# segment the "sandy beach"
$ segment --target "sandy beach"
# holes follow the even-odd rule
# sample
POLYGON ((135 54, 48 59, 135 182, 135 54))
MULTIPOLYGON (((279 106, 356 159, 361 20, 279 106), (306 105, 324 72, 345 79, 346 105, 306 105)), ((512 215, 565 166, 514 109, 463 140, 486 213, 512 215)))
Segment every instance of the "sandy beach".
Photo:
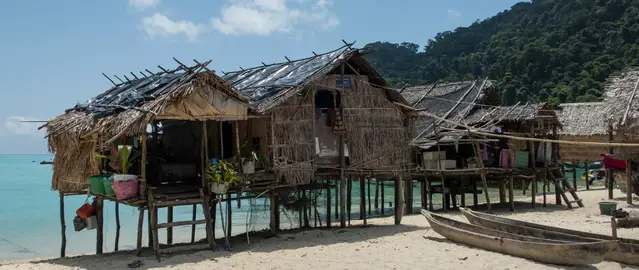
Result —
MULTIPOLYGON (((144 263, 139 269, 207 269, 216 268, 255 269, 368 269, 372 267, 386 269, 458 269, 466 268, 481 269, 573 269, 568 267, 543 264, 524 259, 473 248, 451 242, 430 229, 425 219, 421 215, 405 216, 400 226, 394 226, 392 218, 381 218, 369 220, 369 227, 357 226, 345 229, 316 230, 294 233, 288 233, 267 239, 252 237, 250 245, 238 238, 233 244, 233 252, 220 251, 216 252, 205 251, 164 256, 160 264, 150 255, 138 259, 132 252, 123 252, 98 256, 92 255, 69 258, 23 262, 6 262, 0 265, 0 269, 128 269, 127 264, 135 260, 140 260, 144 263)), ((547 208, 542 206, 542 197, 538 197, 539 204, 536 209, 530 209, 529 201, 522 197, 518 198, 521 202, 516 213, 512 213, 505 209, 497 209, 496 213, 518 219, 556 226, 605 234, 611 234, 609 217, 600 215, 597 203, 607 198, 607 190, 579 191, 579 195, 584 201, 586 208, 571 210, 549 203, 555 199, 549 196, 547 208)), ((605 261, 593 266, 598 269, 624 269, 633 268, 614 262, 605 261)), ((620 237, 639 238, 638 229, 619 229, 618 233, 620 237)), ((626 207, 624 195, 616 190, 616 200, 621 208, 626 207)), ((465 221, 457 212, 452 211, 445 216, 465 221)), ((355 221, 352 225, 358 225, 360 221, 355 221)))

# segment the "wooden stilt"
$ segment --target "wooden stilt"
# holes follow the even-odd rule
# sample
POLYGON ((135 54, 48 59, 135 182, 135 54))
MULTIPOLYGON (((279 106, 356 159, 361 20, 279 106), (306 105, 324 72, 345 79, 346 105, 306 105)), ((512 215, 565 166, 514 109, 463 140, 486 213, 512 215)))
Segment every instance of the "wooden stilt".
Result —
POLYGON ((326 188, 327 194, 326 205, 327 209, 326 216, 326 223, 328 228, 331 228, 331 186, 330 179, 326 179, 326 188))
POLYGON ((372 213, 371 212, 371 181, 370 177, 366 177, 367 189, 367 193, 368 208, 368 213, 369 217, 372 213))
POLYGON ((547 143, 543 142, 543 154, 544 170, 544 174, 543 197, 543 207, 546 207, 547 203, 546 192, 546 188, 549 184, 548 179, 548 169, 547 150, 547 143))
MULTIPOLYGON (((206 222, 206 236, 208 245, 211 250, 215 250, 215 240, 213 232, 214 232, 214 224, 212 223, 215 218, 214 216, 212 217, 209 210, 210 200, 211 202, 210 196, 205 192, 207 192, 204 188, 200 188, 200 195, 202 199, 201 203, 203 210, 204 215, 206 222)), ((192 229, 192 240, 194 237, 195 233, 192 229)), ((192 208, 196 210, 196 207, 192 208)))
POLYGON ((500 179, 499 182, 499 196, 500 204, 504 204, 506 201, 506 187, 505 189, 506 180, 504 179, 500 179))
MULTIPOLYGON (((307 196, 307 192, 306 190, 302 190, 302 196, 304 204, 303 205, 303 211, 304 227, 306 228, 310 227, 309 222, 309 216, 307 210, 310 209, 308 202, 309 202, 309 197, 311 196, 307 196)), ((308 193, 310 194, 310 190, 308 193)))
POLYGON ((573 167, 572 165, 573 182, 573 188, 576 190, 578 190, 577 181, 577 162, 574 158, 572 161, 573 167))
POLYGON ((274 193, 270 197, 270 229, 273 234, 274 234, 278 233, 279 229, 279 223, 277 217, 277 216, 279 212, 279 203, 274 193))
POLYGON ((394 198, 395 210, 395 225, 397 225, 401 224, 401 220, 403 215, 403 211, 402 188, 402 173, 399 173, 395 178, 394 194, 395 194, 394 198))
POLYGON ((627 160, 626 161, 626 202, 627 204, 631 204, 633 203, 632 198, 633 190, 632 167, 632 163, 629 159, 627 160))
MULTIPOLYGON (((171 245, 173 242, 173 227, 167 227, 167 245, 171 245)), ((172 223, 173 221, 173 207, 169 206, 168 208, 167 206, 167 223, 172 223)))
POLYGON ((337 182, 341 180, 336 180, 335 183, 335 204, 334 208, 335 212, 335 217, 336 221, 339 220, 340 220, 340 213, 339 209, 341 197, 341 193, 340 189, 341 183, 339 183, 337 182))
POLYGON ((431 183, 426 177, 426 183, 427 201, 429 211, 433 211, 433 196, 431 183))
POLYGON ((510 209, 511 211, 515 211, 514 192, 514 180, 512 171, 509 175, 509 181, 508 179, 509 185, 509 197, 510 209))
POLYGON ((114 247, 114 251, 118 251, 119 249, 120 227, 121 228, 120 224, 119 215, 119 203, 117 202, 115 202, 115 209, 116 225, 115 242, 114 247))
POLYGON ((617 223, 615 218, 613 217, 611 217, 611 223, 612 235, 613 239, 617 239, 617 226, 616 222, 617 223))
MULTIPOLYGON (((360 202, 360 210, 364 226, 365 225, 367 225, 367 221, 366 204, 366 200, 365 183, 365 179, 363 175, 360 175, 360 202)), ((368 185, 370 191, 370 184, 369 186, 368 185)), ((369 203, 370 205, 370 201, 369 199, 369 203)))
POLYGON ((144 217, 144 211, 145 211, 144 207, 139 207, 138 210, 139 214, 138 215, 138 220, 137 229, 138 229, 137 233, 136 252, 136 256, 140 256, 141 255, 142 247, 142 241, 144 217))
POLYGON ((492 213, 491 205, 489 196, 488 191, 486 176, 486 170, 485 172, 483 161, 481 157, 481 150, 478 143, 477 142, 473 140, 473 142, 475 150, 475 154, 478 165, 480 169, 480 175, 482 182, 483 187, 483 191, 485 195, 488 211, 490 213, 492 213))
MULTIPOLYGON (((380 184, 381 184, 380 189, 381 187, 381 214, 383 217, 384 213, 385 204, 384 187, 384 181, 382 180, 380 184)), ((381 180, 376 180, 379 181, 381 180)))
POLYGON ((104 230, 103 217, 104 213, 103 208, 103 199, 99 197, 96 197, 95 200, 97 200, 96 209, 97 227, 96 236, 97 234, 96 249, 96 254, 102 254, 103 252, 103 228, 104 230))
POLYGON ((159 234, 157 226, 158 222, 158 210, 155 206, 154 198, 153 201, 150 205, 149 212, 151 219, 151 223, 153 239, 153 248, 156 258, 159 263, 160 260, 160 255, 159 234))
POLYGON ((584 162, 584 170, 586 174, 586 190, 589 190, 590 188, 590 186, 588 174, 589 170, 588 165, 589 167, 589 162, 587 158, 584 162))
POLYGON ((466 189, 467 181, 463 181, 467 179, 464 179, 463 176, 460 180, 461 192, 459 192, 460 196, 461 203, 461 207, 466 207, 466 198, 465 194, 466 189))
MULTIPOLYGON (((346 190, 345 169, 345 150, 344 152, 345 139, 343 134, 339 134, 339 145, 340 167, 340 227, 346 227, 346 190)), ((344 71, 345 67, 343 62, 340 66, 341 72, 340 81, 343 83, 340 83, 341 86, 339 90, 343 90, 340 92, 343 92, 344 82, 344 71)))
MULTIPOLYGON (((195 241, 195 236, 196 226, 194 223, 191 227, 191 243, 194 243, 195 241)), ((192 208, 192 221, 196 221, 196 216, 197 206, 195 203, 192 208)), ((214 228, 213 227, 212 232, 214 232, 214 228)), ((205 208, 204 211, 207 211, 205 208)), ((213 206, 213 210, 215 209, 213 206)))
MULTIPOLYGON (((536 164, 535 145, 533 141, 531 144, 532 145, 530 155, 531 153, 531 157, 532 167, 534 177, 531 181, 531 202, 532 208, 536 208, 536 202, 537 184, 537 180, 538 176, 536 168, 536 164)), ((534 136, 533 129, 531 127, 531 136, 535 137, 534 136)))
POLYGON ((378 209, 379 207, 379 182, 376 178, 375 180, 375 190, 374 205, 375 209, 378 209))
POLYGON ((231 204, 232 198, 231 193, 227 193, 227 195, 228 201, 226 202, 227 212, 227 231, 226 238, 230 238, 232 235, 232 202, 231 204))
POLYGON ((420 181, 420 198, 421 208, 423 209, 427 209, 426 195, 425 192, 425 179, 424 181, 420 181))
POLYGON ((148 208, 147 211, 148 211, 147 216, 147 233, 148 247, 154 247, 152 229, 152 217, 150 208, 148 208))
POLYGON ((66 255, 66 225, 65 221, 64 200, 64 192, 60 190, 59 195, 60 212, 61 232, 61 242, 60 257, 65 257, 66 255))
POLYGON ((352 198, 352 175, 349 175, 347 178, 347 202, 347 214, 348 226, 352 225, 351 224, 351 220, 352 198))

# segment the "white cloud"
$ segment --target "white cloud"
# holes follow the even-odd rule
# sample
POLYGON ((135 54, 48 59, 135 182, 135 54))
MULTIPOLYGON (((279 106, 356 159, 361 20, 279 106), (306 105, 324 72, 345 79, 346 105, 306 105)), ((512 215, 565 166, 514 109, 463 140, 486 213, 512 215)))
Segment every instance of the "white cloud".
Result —
POLYGON ((33 122, 20 122, 23 121, 36 121, 37 119, 31 117, 19 116, 8 116, 4 122, 4 129, 1 133, 4 135, 35 135, 42 134, 42 131, 37 128, 45 123, 33 122))
POLYGON ((160 13, 155 13, 151 16, 145 17, 141 20, 142 24, 142 29, 151 37, 157 37, 155 36, 165 37, 178 34, 185 34, 190 41, 197 39, 198 34, 202 32, 203 28, 202 26, 187 20, 177 21, 172 20, 165 15, 160 13))
POLYGON ((158 2, 161 0, 129 0, 129 6, 139 9, 145 9, 150 8, 155 6, 160 3, 158 2))
POLYGON ((456 18, 458 18, 462 16, 461 12, 457 10, 453 9, 448 9, 448 16, 456 18))
POLYGON ((257 35, 264 36, 279 32, 288 33, 300 25, 313 26, 326 30, 334 28, 339 24, 339 20, 335 14, 329 10, 333 3, 329 0, 228 0, 229 4, 221 9, 220 16, 212 19, 211 22, 214 28, 226 35, 257 35))

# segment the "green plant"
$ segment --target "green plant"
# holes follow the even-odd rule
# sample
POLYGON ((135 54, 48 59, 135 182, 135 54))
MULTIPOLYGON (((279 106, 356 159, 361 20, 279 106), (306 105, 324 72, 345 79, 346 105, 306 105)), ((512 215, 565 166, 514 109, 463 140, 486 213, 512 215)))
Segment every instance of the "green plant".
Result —
POLYGON ((96 154, 97 157, 107 159, 111 161, 110 165, 114 170, 119 172, 123 174, 128 174, 128 170, 129 170, 134 160, 138 157, 138 153, 133 151, 133 146, 129 145, 118 145, 116 151, 116 148, 112 146, 111 152, 110 156, 100 154, 96 154))
POLYGON ((208 169, 205 176, 209 181, 228 186, 235 184, 239 178, 236 172, 235 168, 232 163, 227 162, 220 160, 215 164, 211 165, 208 169))
POLYGON ((266 168, 270 167, 270 162, 267 156, 263 155, 259 156, 254 152, 252 152, 252 159, 255 163, 255 167, 258 168, 262 168, 266 169, 266 168))

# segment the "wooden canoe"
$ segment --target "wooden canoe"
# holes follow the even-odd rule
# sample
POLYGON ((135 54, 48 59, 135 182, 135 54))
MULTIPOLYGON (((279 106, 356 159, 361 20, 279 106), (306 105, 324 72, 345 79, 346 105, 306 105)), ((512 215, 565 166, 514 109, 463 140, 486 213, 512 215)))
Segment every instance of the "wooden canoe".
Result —
POLYGON ((454 242, 460 243, 475 247, 545 263, 564 265, 586 265, 595 264, 603 261, 605 254, 616 246, 616 241, 580 242, 582 243, 545 239, 534 237, 518 235, 490 229, 475 225, 460 222, 440 216, 424 210, 421 211, 426 218, 433 230, 441 235, 454 242))
POLYGON ((583 242, 591 242, 595 239, 602 240, 618 240, 617 247, 604 256, 606 260, 614 261, 630 265, 639 266, 639 240, 619 238, 616 239, 611 236, 586 232, 567 229, 549 226, 522 221, 515 220, 475 211, 465 208, 460 208, 461 212, 469 221, 472 224, 492 229, 513 233, 517 233, 522 235, 535 236, 551 239, 570 239, 570 237, 578 237, 572 241, 583 242))

